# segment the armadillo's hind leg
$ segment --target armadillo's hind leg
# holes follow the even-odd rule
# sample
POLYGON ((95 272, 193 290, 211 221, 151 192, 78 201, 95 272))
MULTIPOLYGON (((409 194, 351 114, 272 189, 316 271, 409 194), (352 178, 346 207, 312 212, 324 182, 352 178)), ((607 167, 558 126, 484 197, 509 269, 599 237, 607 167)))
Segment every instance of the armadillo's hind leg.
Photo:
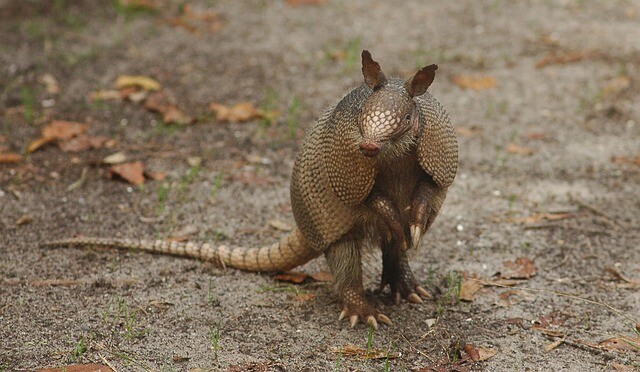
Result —
POLYGON ((406 252, 400 249, 392 243, 390 244, 383 244, 382 252, 383 260, 383 267, 382 278, 380 286, 380 292, 389 284, 393 300, 396 305, 400 304, 402 297, 413 303, 423 303, 422 298, 431 298, 430 294, 418 283, 413 274, 409 265, 406 252))
POLYGON ((334 283, 337 291, 340 296, 343 303, 343 307, 338 320, 348 319, 352 328, 359 322, 368 323, 376 329, 378 329, 378 322, 391 325, 390 319, 383 314, 378 312, 368 301, 365 297, 362 281, 361 254, 359 247, 353 241, 341 242, 335 243, 325 251, 326 258, 334 279, 334 283))

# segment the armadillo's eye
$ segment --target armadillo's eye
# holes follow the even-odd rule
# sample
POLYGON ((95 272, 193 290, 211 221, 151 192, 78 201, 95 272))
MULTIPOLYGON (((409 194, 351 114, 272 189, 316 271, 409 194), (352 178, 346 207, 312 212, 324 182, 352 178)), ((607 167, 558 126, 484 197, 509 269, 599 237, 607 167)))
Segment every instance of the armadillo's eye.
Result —
POLYGON ((409 121, 411 117, 411 114, 409 113, 408 112, 405 116, 405 121, 409 121))

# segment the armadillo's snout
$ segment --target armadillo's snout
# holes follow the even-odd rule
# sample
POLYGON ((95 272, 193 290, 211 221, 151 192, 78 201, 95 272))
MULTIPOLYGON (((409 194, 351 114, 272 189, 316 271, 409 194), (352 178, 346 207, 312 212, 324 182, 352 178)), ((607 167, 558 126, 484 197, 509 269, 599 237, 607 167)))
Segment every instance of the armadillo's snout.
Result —
POLYGON ((376 156, 379 152, 381 147, 377 144, 373 142, 364 140, 364 141, 360 142, 359 146, 360 150, 364 155, 368 157, 372 157, 376 156))

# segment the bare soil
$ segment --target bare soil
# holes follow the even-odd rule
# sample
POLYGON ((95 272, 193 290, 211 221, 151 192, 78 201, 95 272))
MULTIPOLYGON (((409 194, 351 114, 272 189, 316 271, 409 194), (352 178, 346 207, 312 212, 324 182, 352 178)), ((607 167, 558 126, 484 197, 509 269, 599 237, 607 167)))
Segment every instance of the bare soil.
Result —
MULTIPOLYGON (((386 370, 489 370, 494 371, 607 370, 640 368, 638 345, 622 350, 597 344, 612 337, 639 337, 640 301, 640 79, 640 1, 393 1, 377 2, 328 0, 318 5, 291 6, 287 1, 156 1, 157 11, 136 11, 109 1, 0 1, 0 148, 25 155, 19 163, 0 164, 0 371, 29 370, 80 363, 108 363, 118 370, 386 370), (186 235, 189 240, 248 246, 272 243, 283 233, 272 227, 272 219, 292 224, 287 185, 297 146, 316 116, 361 81, 359 50, 368 48, 389 75, 408 76, 426 64, 439 63, 437 78, 430 90, 450 112, 459 132, 460 169, 440 216, 411 262, 415 273, 434 294, 432 302, 394 306, 387 295, 375 293, 381 272, 380 258, 374 254, 367 266, 367 287, 374 302, 394 323, 373 333, 370 347, 390 353, 396 359, 363 359, 331 351, 350 344, 366 349, 370 330, 362 324, 353 329, 337 320, 340 306, 328 283, 310 280, 298 285, 276 281, 273 275, 224 270, 190 259, 102 249, 43 249, 40 242, 74 235, 166 238, 186 235), (90 92, 111 88, 119 75, 143 75, 155 78, 183 111, 199 119, 193 125, 165 125, 157 115, 130 101, 89 101, 90 92), (25 148, 53 118, 89 123, 88 134, 113 139, 115 147, 65 153, 53 144, 26 155, 25 148), (505 262, 520 258, 533 260, 536 271, 530 279, 511 279, 516 288, 484 286, 470 302, 456 300, 460 274, 496 283, 506 272, 505 262), (99 160, 118 151, 167 177, 138 187, 108 177, 108 168, 99 160), (207 108, 210 102, 232 104, 245 101, 281 113, 274 122, 219 123, 207 108), (188 3, 191 13, 217 12, 219 24, 186 18, 187 27, 174 21, 188 3), (475 363, 464 349, 466 344, 498 353, 475 363), (47 73, 58 81, 59 93, 49 93, 40 80, 47 73), (483 78, 475 89, 464 88, 460 77, 483 78), (563 337, 565 341, 548 352, 544 348, 563 337)), ((298 269, 310 273, 328 270, 322 258, 298 269)))

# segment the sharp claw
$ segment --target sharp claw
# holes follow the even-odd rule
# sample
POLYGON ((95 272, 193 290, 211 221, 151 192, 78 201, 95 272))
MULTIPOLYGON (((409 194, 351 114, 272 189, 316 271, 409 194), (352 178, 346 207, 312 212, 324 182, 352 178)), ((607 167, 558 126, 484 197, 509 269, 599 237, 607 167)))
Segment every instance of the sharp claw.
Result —
POLYGON ((403 239, 400 243, 400 248, 404 251, 405 251, 409 248, 407 243, 406 240, 403 239))
POLYGON ((378 324, 374 316, 369 316, 367 319, 367 323, 371 325, 376 330, 380 329, 379 328, 378 324))
POLYGON ((415 293, 411 293, 407 298, 408 301, 412 303, 421 304, 423 303, 422 299, 415 293))
POLYGON ((347 310, 345 309, 343 309, 340 314, 338 320, 341 321, 347 316, 347 310))
POLYGON ((390 319, 386 316, 383 314, 378 314, 377 319, 382 323, 384 323, 388 325, 392 325, 392 323, 390 319))
POLYGON ((415 289, 417 293, 421 296, 425 298, 430 298, 432 297, 429 292, 424 289, 424 288, 420 286, 416 286, 415 289))
POLYGON ((400 305, 401 301, 401 294, 399 292, 395 292, 393 296, 393 298, 395 305, 400 305))
POLYGON ((350 318, 350 327, 352 328, 356 327, 355 326, 358 322, 358 315, 352 315, 350 318))
POLYGON ((416 249, 421 238, 422 234, 422 230, 420 226, 418 225, 411 225, 410 229, 411 231, 412 247, 416 249))

